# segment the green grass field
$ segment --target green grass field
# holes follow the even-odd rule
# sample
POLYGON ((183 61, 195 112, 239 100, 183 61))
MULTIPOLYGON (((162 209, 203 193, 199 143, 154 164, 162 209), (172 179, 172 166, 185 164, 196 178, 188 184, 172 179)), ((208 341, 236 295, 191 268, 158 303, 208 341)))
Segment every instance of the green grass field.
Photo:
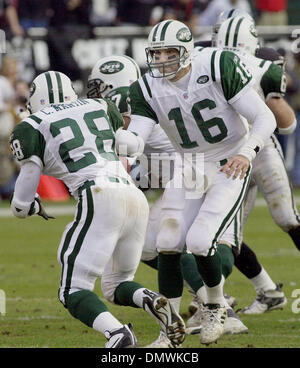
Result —
MULTIPOLYGON (((65 225, 72 220, 72 215, 66 215, 47 222, 37 216, 22 221, 12 217, 1 217, 0 278, 0 288, 6 292, 6 315, 0 315, 0 347, 34 347, 67 348, 104 347, 105 338, 73 318, 57 299, 60 276, 60 268, 56 259, 57 248, 65 225)), ((291 296, 294 289, 299 289, 298 297, 300 297, 300 255, 287 234, 280 230, 273 222, 266 207, 255 207, 247 224, 244 240, 255 250, 258 257, 275 282, 283 282, 288 303, 284 310, 275 311, 256 316, 243 316, 242 320, 249 327, 249 334, 242 335, 223 336, 212 348, 250 348, 300 348, 300 314, 292 313, 292 303, 297 304, 297 300, 291 296)), ((157 339, 159 327, 147 313, 142 310, 126 307, 120 307, 107 303, 112 313, 124 323, 132 322, 141 347, 157 339)), ((225 284, 225 291, 239 299, 236 309, 246 306, 254 300, 255 294, 252 284, 235 269, 225 284)), ((157 272, 140 263, 135 279, 151 289, 157 290, 157 272)), ((208 348, 200 345, 198 337, 195 335, 186 337, 183 348, 208 348)), ((187 318, 187 309, 191 297, 185 290, 181 308, 182 315, 187 318)), ((101 296, 100 284, 98 281, 95 291, 101 296)), ((8 204, 2 202, 0 209, 8 208, 8 204)), ((73 201, 59 206, 70 206, 73 201)))

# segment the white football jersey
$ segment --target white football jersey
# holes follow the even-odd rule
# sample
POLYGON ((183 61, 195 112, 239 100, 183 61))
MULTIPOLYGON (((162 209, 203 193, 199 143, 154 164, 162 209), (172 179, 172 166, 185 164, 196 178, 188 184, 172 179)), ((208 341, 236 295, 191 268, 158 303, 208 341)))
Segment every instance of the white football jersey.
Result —
POLYGON ((43 174, 56 177, 64 182, 72 194, 86 181, 102 175, 114 178, 120 178, 120 180, 133 183, 116 154, 114 149, 115 141, 112 125, 123 124, 122 117, 113 103, 107 102, 102 99, 80 99, 75 102, 49 106, 29 116, 16 126, 10 138, 10 142, 14 155, 21 163, 29 160, 34 162, 41 167, 43 174))
POLYGON ((195 152, 204 153, 205 161, 219 161, 235 155, 248 139, 249 128, 247 122, 232 108, 231 104, 243 95, 254 83, 250 73, 237 55, 228 51, 223 51, 212 48, 205 48, 198 51, 198 55, 195 54, 192 60, 190 76, 186 90, 179 88, 173 83, 164 78, 153 78, 148 73, 130 86, 130 96, 132 116, 136 115, 146 117, 160 124, 177 151, 181 153, 188 152, 195 152))

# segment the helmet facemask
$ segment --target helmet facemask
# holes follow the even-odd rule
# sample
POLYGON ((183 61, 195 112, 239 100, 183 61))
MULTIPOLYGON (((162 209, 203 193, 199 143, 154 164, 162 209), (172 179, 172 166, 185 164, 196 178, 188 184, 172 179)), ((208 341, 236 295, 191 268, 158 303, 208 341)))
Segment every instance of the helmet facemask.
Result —
POLYGON ((161 48, 158 47, 154 48, 149 47, 145 49, 147 59, 147 63, 151 77, 158 78, 162 78, 173 79, 178 72, 183 68, 190 64, 190 56, 187 51, 183 46, 167 46, 169 47, 161 48), (172 48, 178 52, 178 56, 175 60, 173 58, 168 61, 163 62, 159 62, 155 61, 155 51, 160 50, 167 50, 172 48))
POLYGON ((101 98, 113 89, 113 87, 111 84, 107 84, 102 80, 98 78, 96 78, 88 80, 87 87, 88 89, 87 94, 87 98, 101 98))

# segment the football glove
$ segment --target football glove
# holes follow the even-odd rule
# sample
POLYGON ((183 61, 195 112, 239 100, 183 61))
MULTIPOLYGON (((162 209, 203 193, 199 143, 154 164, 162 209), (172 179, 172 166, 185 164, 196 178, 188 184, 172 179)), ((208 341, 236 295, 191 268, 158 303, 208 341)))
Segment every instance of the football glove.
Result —
POLYGON ((55 217, 48 214, 46 212, 41 203, 41 201, 39 197, 35 197, 35 201, 38 203, 39 207, 39 212, 38 210, 37 215, 41 216, 42 217, 46 220, 48 221, 50 219, 55 219, 55 217))

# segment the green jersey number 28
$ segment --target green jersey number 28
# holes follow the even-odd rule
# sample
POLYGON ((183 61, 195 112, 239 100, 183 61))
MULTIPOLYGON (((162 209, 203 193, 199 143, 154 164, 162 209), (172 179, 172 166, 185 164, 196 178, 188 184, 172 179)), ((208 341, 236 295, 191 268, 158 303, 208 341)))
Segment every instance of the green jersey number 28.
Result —
MULTIPOLYGON (((85 139, 78 123, 74 119, 66 118, 51 123, 50 130, 53 137, 55 137, 60 134, 62 129, 66 127, 70 128, 74 137, 60 144, 59 150, 59 154, 62 160, 70 172, 76 172, 81 169, 93 164, 97 162, 97 159, 92 152, 83 153, 81 159, 74 161, 70 156, 70 151, 83 146, 85 139)), ((83 119, 89 130, 95 137, 95 141, 99 154, 104 158, 111 161, 114 161, 118 159, 113 149, 114 147, 114 135, 110 127, 106 113, 102 110, 89 112, 84 115, 83 119), (94 120, 104 118, 107 123, 107 129, 99 130, 94 120)))

